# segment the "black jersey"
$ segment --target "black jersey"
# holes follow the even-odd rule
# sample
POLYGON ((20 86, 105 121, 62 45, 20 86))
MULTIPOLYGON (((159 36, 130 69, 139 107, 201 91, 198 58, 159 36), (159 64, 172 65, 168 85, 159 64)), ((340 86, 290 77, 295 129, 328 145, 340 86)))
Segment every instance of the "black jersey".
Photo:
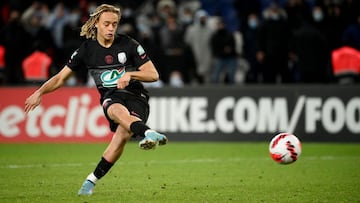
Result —
MULTIPOLYGON (((73 53, 69 61, 67 62, 67 66, 71 68, 75 72, 82 68, 87 68, 90 74, 93 78, 96 84, 98 90, 102 97, 108 92, 117 89, 117 80, 126 72, 137 71, 140 66, 150 60, 143 48, 138 42, 126 35, 116 35, 115 39, 111 47, 107 48, 100 45, 97 40, 89 39, 83 42, 79 48, 73 53)), ((124 90, 137 94, 146 92, 140 81, 132 79, 129 84, 124 90)))

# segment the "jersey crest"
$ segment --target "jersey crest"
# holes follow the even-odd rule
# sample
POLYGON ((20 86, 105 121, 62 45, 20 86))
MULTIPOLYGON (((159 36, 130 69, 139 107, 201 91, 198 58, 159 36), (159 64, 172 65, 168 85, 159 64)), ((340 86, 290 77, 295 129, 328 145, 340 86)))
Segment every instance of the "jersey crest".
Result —
POLYGON ((118 54, 118 61, 122 64, 124 64, 127 60, 126 54, 123 52, 119 53, 118 54))

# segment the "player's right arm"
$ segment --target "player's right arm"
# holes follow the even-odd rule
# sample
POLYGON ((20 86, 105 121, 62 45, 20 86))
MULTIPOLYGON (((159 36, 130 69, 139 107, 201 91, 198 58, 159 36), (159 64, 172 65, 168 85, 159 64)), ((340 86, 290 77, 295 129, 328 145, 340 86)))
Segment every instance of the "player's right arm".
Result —
POLYGON ((47 93, 52 92, 64 85, 67 79, 71 76, 72 72, 72 70, 67 66, 65 66, 61 71, 52 77, 47 81, 38 89, 31 95, 26 99, 25 104, 25 110, 24 108, 25 113, 27 113, 32 110, 34 109, 40 104, 42 95, 46 94, 47 93))

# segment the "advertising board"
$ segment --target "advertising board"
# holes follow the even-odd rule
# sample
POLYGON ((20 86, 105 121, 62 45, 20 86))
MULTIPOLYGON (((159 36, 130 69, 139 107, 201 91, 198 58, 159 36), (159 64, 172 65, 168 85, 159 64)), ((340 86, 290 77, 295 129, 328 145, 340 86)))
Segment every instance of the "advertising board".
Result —
MULTIPOLYGON (((280 132, 288 132, 296 134, 299 138, 305 141, 322 141, 355 142, 360 141, 360 86, 338 86, 334 85, 314 86, 293 85, 291 86, 216 86, 150 89, 150 115, 148 123, 152 128, 168 135, 172 141, 267 141, 276 134, 280 132)), ((25 99, 36 89, 32 87, 15 88, 0 88, 0 93, 3 97, 0 103, 0 143, 27 142, 106 142, 110 140, 112 135, 108 128, 108 124, 103 114, 103 110, 99 102, 99 96, 96 89, 81 87, 74 88, 66 87, 44 96, 41 105, 33 111, 26 115, 23 112, 25 99)))

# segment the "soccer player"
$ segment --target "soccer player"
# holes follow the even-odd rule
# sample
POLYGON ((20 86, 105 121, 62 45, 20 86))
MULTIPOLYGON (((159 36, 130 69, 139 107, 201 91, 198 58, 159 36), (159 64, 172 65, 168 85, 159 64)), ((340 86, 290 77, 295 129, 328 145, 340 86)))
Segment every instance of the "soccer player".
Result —
POLYGON ((158 81, 159 75, 153 64, 140 44, 133 39, 126 35, 115 34, 121 17, 120 9, 114 6, 106 4, 102 4, 91 14, 89 19, 82 26, 80 35, 87 38, 72 55, 67 63, 61 71, 47 81, 31 95, 25 100, 25 113, 27 113, 40 104, 42 95, 54 91, 63 85, 73 72, 86 67, 94 80, 101 97, 101 102, 105 115, 109 122, 110 128, 114 134, 111 140, 94 171, 88 175, 81 188, 78 193, 80 195, 91 195, 97 181, 103 177, 120 157, 127 142, 132 136, 140 136, 144 137, 139 143, 140 148, 146 150, 153 149, 158 145, 165 145, 168 141, 166 136, 151 129, 145 124, 149 115, 148 95, 140 81, 147 82, 158 81))

